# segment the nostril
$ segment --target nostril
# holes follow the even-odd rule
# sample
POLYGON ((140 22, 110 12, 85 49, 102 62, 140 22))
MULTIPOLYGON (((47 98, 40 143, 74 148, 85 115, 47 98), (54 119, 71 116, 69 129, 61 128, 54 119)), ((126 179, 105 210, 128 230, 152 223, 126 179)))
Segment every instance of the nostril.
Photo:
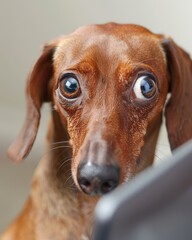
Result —
POLYGON ((90 186, 90 182, 87 180, 83 180, 83 182, 81 182, 81 185, 83 185, 87 187, 90 186))
POLYGON ((81 178, 79 181, 80 186, 84 189, 89 188, 91 186, 91 182, 85 178, 81 178))
POLYGON ((101 193, 107 193, 113 190, 118 184, 118 182, 111 180, 107 181, 106 181, 101 184, 101 193))

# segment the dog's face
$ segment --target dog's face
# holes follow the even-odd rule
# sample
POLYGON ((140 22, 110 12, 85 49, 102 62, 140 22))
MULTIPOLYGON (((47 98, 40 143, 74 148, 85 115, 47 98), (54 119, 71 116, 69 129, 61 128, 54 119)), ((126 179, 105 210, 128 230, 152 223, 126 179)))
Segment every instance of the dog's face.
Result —
MULTIPOLYGON (((67 126, 70 137, 73 150, 72 167, 72 174, 76 184, 82 188, 86 192, 90 191, 86 185, 91 185, 89 173, 96 178, 100 175, 110 175, 108 176, 99 176, 104 179, 103 188, 95 191, 103 192, 130 178, 141 169, 152 163, 154 154, 155 146, 161 121, 162 112, 168 89, 168 84, 166 66, 166 57, 160 42, 159 38, 152 34, 148 31, 140 27, 132 26, 126 28, 110 25, 103 27, 86 27, 61 40, 54 54, 54 86, 53 90, 54 98, 54 103, 64 124, 67 118, 67 126), (145 150, 144 142, 150 142, 150 149, 145 150)), ((95 183, 93 188, 100 183, 95 183)))
MULTIPOLYGON (((44 80, 52 76, 51 89, 52 100, 62 123, 67 128, 73 152, 71 166, 73 178, 78 188, 91 195, 109 192, 118 185, 126 181, 153 162, 155 147, 161 123, 162 112, 168 91, 170 75, 176 72, 172 68, 168 74, 168 52, 172 52, 169 47, 166 53, 163 43, 163 37, 152 33, 143 27, 132 25, 107 24, 81 28, 68 36, 61 38, 47 47, 32 74, 36 74, 38 68, 44 61, 44 67, 41 73, 47 76, 44 80)), ((31 94, 34 104, 38 110, 42 102, 47 97, 45 93, 35 87, 29 79, 28 90, 31 94), (36 99, 37 90, 40 97, 36 99)), ((178 142, 173 135, 174 128, 169 135, 173 148, 191 136, 185 136, 178 142)), ((34 140, 33 138, 24 151, 23 156, 28 152, 34 140)), ((48 89, 46 81, 41 79, 41 88, 48 89)), ((170 57, 172 62, 174 57, 170 57)))

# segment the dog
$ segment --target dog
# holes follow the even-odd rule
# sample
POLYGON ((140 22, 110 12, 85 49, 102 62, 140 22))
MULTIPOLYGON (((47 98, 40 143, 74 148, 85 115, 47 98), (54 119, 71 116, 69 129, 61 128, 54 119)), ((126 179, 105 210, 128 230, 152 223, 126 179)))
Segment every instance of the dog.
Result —
POLYGON ((40 110, 43 102, 50 102, 52 111, 46 139, 46 156, 41 160, 33 178, 31 192, 21 214, 4 233, 1 239, 6 240, 38 240, 42 239, 67 240, 91 239, 94 212, 94 208, 99 198, 132 178, 138 173, 153 163, 156 145, 164 108, 169 141, 172 151, 192 137, 192 62, 188 54, 169 37, 159 34, 154 34, 142 26, 123 24, 110 23, 101 25, 93 25, 82 27, 69 35, 58 38, 45 46, 28 79, 26 92, 27 106, 27 111, 25 123, 18 137, 9 148, 8 153, 10 158, 17 162, 23 160, 29 153, 35 140, 40 120, 40 110), (170 93, 170 97, 166 105, 167 94, 170 93))

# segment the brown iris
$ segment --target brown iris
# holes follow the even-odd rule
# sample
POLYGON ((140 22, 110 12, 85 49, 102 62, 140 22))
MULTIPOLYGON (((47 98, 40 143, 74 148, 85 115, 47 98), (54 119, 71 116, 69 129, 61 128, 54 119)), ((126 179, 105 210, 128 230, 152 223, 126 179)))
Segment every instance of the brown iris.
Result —
POLYGON ((81 94, 81 91, 78 80, 77 81, 76 77, 69 75, 64 75, 61 80, 60 83, 59 87, 60 89, 61 94, 66 98, 67 98, 71 99, 76 98, 81 94))

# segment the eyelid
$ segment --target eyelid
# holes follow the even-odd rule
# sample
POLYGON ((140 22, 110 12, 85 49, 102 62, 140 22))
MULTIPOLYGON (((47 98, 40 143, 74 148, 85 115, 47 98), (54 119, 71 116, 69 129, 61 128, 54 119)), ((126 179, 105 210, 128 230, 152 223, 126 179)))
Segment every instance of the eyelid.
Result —
POLYGON ((71 72, 69 72, 65 73, 64 74, 62 73, 59 77, 59 82, 63 80, 65 78, 70 77, 74 78, 79 82, 78 78, 77 78, 76 74, 75 74, 71 72))
POLYGON ((56 94, 59 99, 61 99, 61 101, 67 103, 71 103, 71 104, 77 100, 78 98, 79 97, 73 98, 68 98, 64 97, 60 90, 59 85, 58 88, 56 90, 56 94))
POLYGON ((142 77, 147 76, 153 79, 154 82, 157 83, 157 78, 155 74, 150 71, 151 72, 147 71, 141 71, 139 72, 138 72, 136 76, 135 81, 139 78, 142 77))

